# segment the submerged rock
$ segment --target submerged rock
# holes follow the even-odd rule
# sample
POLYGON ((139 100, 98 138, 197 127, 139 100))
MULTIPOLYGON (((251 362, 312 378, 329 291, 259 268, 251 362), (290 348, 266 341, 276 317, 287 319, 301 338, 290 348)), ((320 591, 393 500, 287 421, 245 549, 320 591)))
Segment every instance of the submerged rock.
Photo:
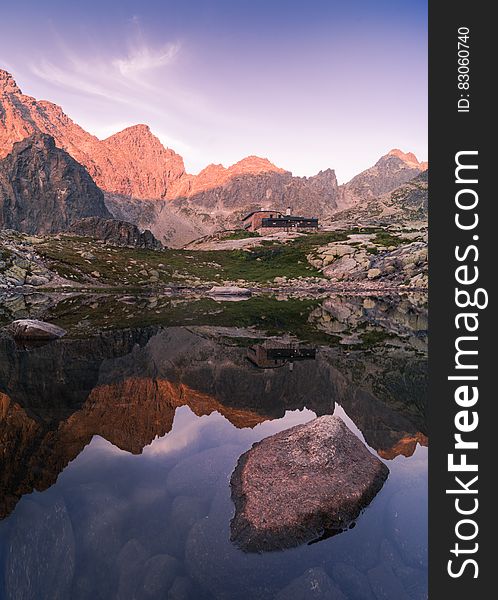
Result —
POLYGON ((240 458, 231 479, 232 498, 236 511, 231 524, 231 540, 244 551, 257 552, 287 548, 339 533, 350 525, 381 489, 389 471, 385 464, 371 454, 363 443, 349 430, 341 419, 326 415, 276 434, 256 444, 240 458))
POLYGON ((63 329, 55 325, 41 321, 32 319, 21 319, 12 322, 9 328, 12 335, 15 339, 32 340, 50 340, 59 338, 65 335, 66 331, 63 329))
POLYGON ((294 580, 277 594, 274 600, 348 600, 341 591, 333 582, 327 574, 322 568, 318 567, 310 569, 300 577, 294 580))
POLYGON ((369 583, 367 576, 352 565, 342 562, 338 562, 333 565, 332 572, 333 578, 347 598, 353 598, 356 600, 376 600, 369 583))
MULTIPOLYGON (((71 585, 75 570, 75 538, 70 517, 64 499, 52 493, 50 500, 37 502, 31 498, 26 498, 19 507, 11 524, 8 542, 5 547, 5 565, 3 574, 5 579, 5 596, 0 590, 0 596, 6 600, 35 600, 40 599, 63 600, 71 597, 71 585)), ((41 500, 41 495, 35 497, 41 500)))

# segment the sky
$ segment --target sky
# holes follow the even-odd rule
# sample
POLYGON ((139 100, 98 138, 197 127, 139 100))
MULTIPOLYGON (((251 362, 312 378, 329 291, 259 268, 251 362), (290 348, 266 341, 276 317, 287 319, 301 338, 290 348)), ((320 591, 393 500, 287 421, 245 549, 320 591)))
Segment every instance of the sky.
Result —
POLYGON ((418 0, 186 0, 87 0, 83 3, 60 0, 25 0, 0 6, 0 67, 10 71, 25 94, 57 103, 77 123, 102 139, 128 126, 146 122, 163 143, 183 156, 187 170, 194 174, 210 163, 232 164, 247 155, 260 155, 297 175, 312 175, 325 168, 334 168, 341 183, 369 166, 394 147, 414 152, 420 160, 427 160, 427 2, 418 0))

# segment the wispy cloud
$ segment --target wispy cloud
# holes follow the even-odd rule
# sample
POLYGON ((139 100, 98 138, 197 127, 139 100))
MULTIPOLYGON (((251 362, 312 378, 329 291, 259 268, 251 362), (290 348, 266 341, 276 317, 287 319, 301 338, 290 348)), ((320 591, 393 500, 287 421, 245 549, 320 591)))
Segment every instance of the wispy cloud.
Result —
POLYGON ((178 41, 169 41, 159 44, 148 39, 141 27, 138 19, 134 18, 131 22, 133 30, 122 36, 122 54, 117 56, 104 46, 97 44, 90 44, 84 49, 69 42, 55 30, 52 31, 52 41, 56 50, 49 59, 45 56, 31 58, 28 64, 30 72, 45 82, 72 93, 92 95, 114 103, 118 102, 133 108, 133 114, 140 110, 144 113, 143 118, 154 114, 163 118, 167 115, 170 125, 174 126, 176 120, 183 120, 188 117, 194 119, 202 114, 207 118, 215 118, 212 109, 208 108, 203 96, 197 89, 195 92, 175 83, 175 74, 170 69, 178 60, 181 53, 182 43, 178 41))
POLYGON ((184 156, 194 170, 201 170, 209 160, 197 146, 197 135, 206 123, 218 123, 220 128, 230 117, 210 103, 195 83, 186 85, 179 73, 178 65, 186 42, 175 40, 158 42, 147 36, 137 18, 131 20, 132 28, 122 35, 119 41, 121 51, 117 50, 115 45, 88 37, 84 48, 63 36, 54 28, 51 36, 53 51, 45 55, 30 57, 28 64, 30 72, 45 83, 60 90, 50 97, 69 109, 69 113, 85 128, 102 139, 127 126, 140 122, 148 123, 164 145, 173 148, 184 156), (92 106, 98 106, 98 110, 89 111, 83 108, 85 96, 92 97, 92 106), (79 114, 71 110, 72 103, 78 108, 79 114))
POLYGON ((126 58, 119 58, 112 61, 112 65, 124 76, 132 75, 138 73, 166 66, 172 63, 178 54, 180 47, 180 43, 170 43, 158 49, 150 48, 144 45, 132 49, 126 58))
POLYGON ((151 45, 142 27, 139 16, 134 15, 130 21, 132 29, 131 33, 127 39, 127 43, 128 51, 126 56, 117 58, 112 61, 112 66, 119 71, 121 75, 128 77, 167 66, 174 62, 180 50, 180 42, 174 42, 164 43, 159 46, 151 45))

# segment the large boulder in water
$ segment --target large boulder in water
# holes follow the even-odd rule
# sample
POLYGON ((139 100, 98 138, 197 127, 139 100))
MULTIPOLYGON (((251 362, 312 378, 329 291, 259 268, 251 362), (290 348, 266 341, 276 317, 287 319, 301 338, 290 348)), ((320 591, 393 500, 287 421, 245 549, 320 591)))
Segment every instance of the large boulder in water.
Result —
POLYGON ((232 498, 236 511, 231 524, 231 540, 244 551, 257 552, 287 548, 338 533, 349 527, 364 507, 368 505, 382 487, 389 471, 385 464, 370 453, 366 447, 347 427, 341 419, 326 415, 271 436, 256 444, 240 458, 231 479, 232 498))

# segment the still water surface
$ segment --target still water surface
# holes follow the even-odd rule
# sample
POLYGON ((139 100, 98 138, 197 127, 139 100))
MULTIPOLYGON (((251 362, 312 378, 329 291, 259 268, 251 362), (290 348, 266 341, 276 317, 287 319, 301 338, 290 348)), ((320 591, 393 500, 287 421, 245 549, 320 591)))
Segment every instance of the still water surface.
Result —
MULTIPOLYGON (((330 598, 358 600, 420 600, 427 597, 427 445, 425 417, 426 399, 426 313, 421 299, 333 298, 295 310, 284 302, 281 313, 293 315, 277 335, 274 325, 247 324, 248 305, 243 309, 245 327, 234 327, 234 308, 212 307, 203 316, 191 306, 195 319, 191 326, 156 323, 128 328, 103 327, 96 336, 81 335, 78 325, 90 315, 70 312, 72 326, 67 337, 39 348, 17 346, 8 336, 0 338, 0 435, 2 468, 0 498, 0 597, 8 599, 259 599, 330 598), (387 482, 350 531, 289 550, 256 554, 243 552, 230 542, 230 521, 234 513, 229 481, 239 457, 258 440, 323 414, 336 414, 391 470, 387 482)), ((53 321, 68 326, 68 310, 53 307, 53 321)))

